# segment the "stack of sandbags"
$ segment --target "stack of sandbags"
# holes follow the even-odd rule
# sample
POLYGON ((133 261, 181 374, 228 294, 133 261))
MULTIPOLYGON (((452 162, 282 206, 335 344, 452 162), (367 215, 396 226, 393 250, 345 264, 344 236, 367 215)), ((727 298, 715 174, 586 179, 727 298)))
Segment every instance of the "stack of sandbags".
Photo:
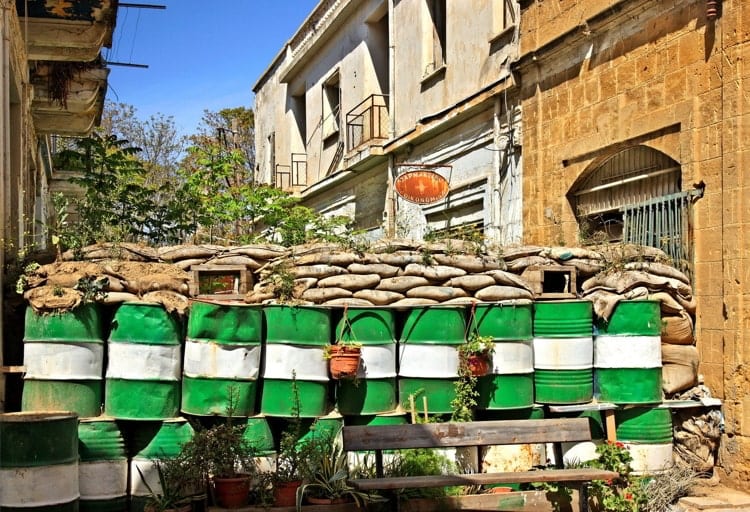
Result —
MULTIPOLYGON (((720 409, 716 406, 699 408, 696 414, 696 408, 682 409, 674 409, 673 423, 674 437, 674 452, 675 463, 682 467, 688 467, 699 473, 710 474, 717 460, 719 446, 724 426, 724 420, 720 409)), ((703 385, 699 385, 675 397, 676 399, 689 400, 711 399, 711 392, 703 385)))
POLYGON ((662 387, 667 396, 694 387, 698 382, 698 357, 693 330, 693 320, 695 315, 696 305, 688 277, 681 271, 665 263, 667 256, 652 248, 643 248, 629 253, 629 257, 640 258, 636 261, 621 261, 582 283, 583 297, 593 302, 595 313, 601 318, 608 319, 618 302, 627 299, 648 299, 660 301, 662 322, 662 387))
POLYGON ((344 250, 337 246, 322 244, 293 248, 290 256, 270 262, 259 271, 259 281, 246 297, 246 303, 270 303, 290 301, 300 304, 348 305, 373 306, 389 305, 397 307, 437 304, 461 304, 479 301, 494 301, 533 298, 531 288, 522 278, 505 270, 505 262, 501 257, 474 250, 467 254, 466 242, 457 241, 429 244, 394 240, 373 244, 366 253, 344 250))
POLYGON ((184 270, 188 270, 194 265, 208 264, 213 265, 243 265, 252 272, 261 268, 270 260, 286 256, 290 253, 286 247, 270 244, 259 244, 231 247, 203 244, 205 245, 183 245, 158 248, 158 257, 162 261, 171 263, 184 270))
POLYGON ((24 297, 37 312, 69 310, 74 309, 83 301, 95 300, 106 303, 116 303, 139 300, 164 304, 168 310, 184 313, 188 306, 188 297, 190 275, 170 264, 149 262, 112 260, 100 261, 63 261, 41 266, 24 274, 23 280, 24 297))

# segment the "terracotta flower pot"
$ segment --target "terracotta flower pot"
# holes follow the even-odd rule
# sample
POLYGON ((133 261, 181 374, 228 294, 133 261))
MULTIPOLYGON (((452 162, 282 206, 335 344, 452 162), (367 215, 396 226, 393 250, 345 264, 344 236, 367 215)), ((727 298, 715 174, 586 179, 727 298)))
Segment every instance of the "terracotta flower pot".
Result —
POLYGON ((356 377, 360 362, 360 356, 361 352, 359 347, 355 347, 344 345, 331 345, 329 352, 330 356, 329 363, 329 369, 333 379, 352 379, 356 377))
POLYGON ((273 492, 274 500, 274 505, 279 507, 286 506, 296 506, 296 494, 297 490, 301 485, 303 481, 299 481, 285 482, 279 482, 274 484, 273 492))
POLYGON ((213 480, 216 497, 218 504, 225 508, 238 508, 246 505, 248 500, 250 485, 250 478, 246 475, 242 475, 237 477, 225 478, 214 477, 213 480))
POLYGON ((467 357, 466 363, 471 374, 478 377, 486 375, 489 372, 490 364, 489 360, 487 356, 483 354, 472 354, 467 357))
POLYGON ((334 498, 322 498, 318 497, 306 496, 305 499, 308 504, 313 505, 321 505, 342 504, 352 501, 344 497, 334 498))

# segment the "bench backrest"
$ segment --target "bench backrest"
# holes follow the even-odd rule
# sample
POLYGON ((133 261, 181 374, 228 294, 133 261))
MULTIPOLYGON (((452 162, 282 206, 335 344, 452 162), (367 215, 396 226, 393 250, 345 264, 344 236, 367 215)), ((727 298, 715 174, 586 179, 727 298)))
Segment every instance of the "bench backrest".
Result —
POLYGON ((477 421, 454 423, 436 423, 370 426, 344 426, 343 431, 343 446, 346 451, 473 446, 546 443, 575 442, 592 440, 588 418, 559 418, 557 419, 477 421))

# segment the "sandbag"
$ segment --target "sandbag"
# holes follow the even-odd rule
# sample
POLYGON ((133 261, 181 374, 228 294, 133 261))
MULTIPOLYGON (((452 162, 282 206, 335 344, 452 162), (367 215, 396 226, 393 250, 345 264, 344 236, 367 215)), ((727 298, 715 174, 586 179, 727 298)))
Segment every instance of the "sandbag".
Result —
POLYGON ((409 298, 423 298, 435 300, 439 302, 443 302, 451 299, 468 296, 467 292, 463 289, 443 286, 418 286, 407 291, 405 295, 409 298))
POLYGON ((295 258, 294 263, 297 265, 307 265, 324 264, 345 267, 351 264, 358 259, 356 255, 350 252, 331 252, 327 253, 314 253, 295 258))
POLYGON ((376 263, 381 263, 400 267, 404 267, 409 264, 414 263, 422 263, 424 259, 424 255, 421 253, 413 251, 399 251, 392 253, 366 254, 363 259, 363 263, 369 264, 376 263))
POLYGON ((405 298, 403 294, 397 292, 384 290, 360 290, 354 293, 354 297, 366 300, 375 305, 387 305, 402 299, 405 298))
POLYGON ((520 275, 526 268, 533 265, 542 266, 557 265, 557 262, 551 259, 540 256, 526 256, 528 257, 519 258, 507 263, 507 270, 520 275))
POLYGON ((230 248, 229 254, 239 254, 247 256, 257 260, 268 260, 277 258, 288 254, 289 250, 286 247, 269 244, 259 244, 255 245, 248 245, 230 248))
POLYGON ((338 299, 333 299, 322 303, 323 305, 334 306, 355 306, 364 307, 373 306, 374 304, 367 300, 359 298, 340 298, 338 299))
POLYGON ((439 301, 431 299, 423 298, 405 298, 391 304, 390 306, 395 307, 409 307, 425 305, 432 305, 439 304, 439 301))
POLYGON ((678 280, 690 286, 690 280, 683 272, 669 265, 658 262, 644 262, 643 261, 626 263, 624 267, 627 270, 637 270, 678 280))
POLYGON ((663 315, 661 319, 661 338, 663 343, 682 345, 695 345, 695 340, 693 330, 693 321, 689 314, 685 311, 681 311, 678 315, 663 315))
POLYGON ((302 293, 300 297, 303 300, 319 304, 326 301, 339 298, 347 298, 353 296, 352 291, 341 288, 331 287, 329 288, 315 288, 309 289, 302 293))
POLYGON ((180 260, 173 263, 176 267, 180 269, 185 271, 189 271, 193 265, 198 265, 205 264, 207 260, 204 258, 190 258, 188 259, 180 260))
POLYGON ((159 258, 165 261, 172 262, 187 259, 194 259, 199 258, 206 259, 214 256, 218 252, 217 250, 206 246, 188 245, 181 245, 158 248, 158 254, 159 258))
POLYGON ((533 292, 531 285, 526 280, 519 276, 510 272, 499 270, 484 271, 484 274, 489 275, 495 280, 495 284, 506 286, 510 286, 524 289, 530 292, 533 292))
POLYGON ((81 304, 83 295, 79 291, 68 288, 62 288, 55 286, 46 285, 28 290, 24 293, 24 297, 36 312, 68 311, 74 309, 81 304))
POLYGON ((405 276, 421 276, 431 281, 439 282, 443 282, 454 277, 465 275, 467 271, 455 267, 443 265, 430 266, 416 263, 412 263, 405 266, 403 274, 405 276))
POLYGON ((675 345, 662 343, 662 387, 666 395, 670 395, 690 388, 698 384, 698 371, 699 359, 697 347, 686 345, 675 345))
POLYGON ((495 280, 492 276, 484 274, 468 274, 470 275, 461 276, 453 278, 445 282, 444 286, 461 288, 469 291, 473 291, 487 287, 495 284, 495 280))
POLYGON ((318 287, 324 288, 331 287, 337 287, 349 290, 359 290, 373 288, 382 280, 378 274, 345 274, 343 275, 326 277, 318 281, 318 287))
POLYGON ((161 304, 169 313, 175 313, 181 316, 184 316, 189 308, 189 301, 184 295, 168 290, 160 290, 158 291, 150 292, 143 295, 142 301, 161 304))
POLYGON ((247 267, 248 269, 255 270, 259 269, 261 265, 258 261, 248 256, 236 254, 225 255, 217 256, 206 261, 206 264, 215 265, 239 265, 247 267))
POLYGON ((295 278, 312 277, 319 279, 335 275, 343 274, 347 272, 344 268, 337 266, 318 264, 319 265, 295 266, 289 271, 294 275, 295 278))
POLYGON ((495 257, 487 256, 457 255, 434 254, 432 257, 439 264, 453 267, 461 269, 467 272, 472 272, 477 273, 489 270, 502 270, 506 266, 504 261, 495 257))
POLYGON ((430 281, 424 277, 418 276, 398 276, 393 278, 382 279, 376 287, 377 290, 383 290, 403 293, 414 287, 429 285, 430 281))
POLYGON ((377 274, 382 278, 387 278, 397 276, 400 270, 399 267, 391 265, 374 263, 374 264, 351 263, 347 268, 348 271, 353 274, 377 274))
POLYGON ((527 290, 520 288, 507 286, 493 285, 477 291, 474 295, 476 298, 485 301, 495 301, 517 299, 533 299, 533 294, 527 290))
POLYGON ((562 247, 559 246, 546 248, 539 253, 539 256, 550 258, 563 262, 573 259, 603 260, 603 256, 599 253, 585 248, 577 247, 562 247))

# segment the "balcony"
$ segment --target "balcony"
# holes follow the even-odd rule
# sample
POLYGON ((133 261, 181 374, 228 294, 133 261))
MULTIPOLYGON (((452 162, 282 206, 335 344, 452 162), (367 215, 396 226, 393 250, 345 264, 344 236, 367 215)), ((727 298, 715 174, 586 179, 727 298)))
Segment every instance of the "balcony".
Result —
POLYGON ((363 147, 373 145, 372 141, 385 141, 388 137, 388 114, 387 95, 371 95, 359 104, 346 115, 347 138, 347 152, 360 151, 363 147))
POLYGON ((276 164, 274 171, 274 185, 282 190, 289 191, 299 187, 303 187, 307 186, 307 155, 304 153, 290 153, 290 165, 276 164))

